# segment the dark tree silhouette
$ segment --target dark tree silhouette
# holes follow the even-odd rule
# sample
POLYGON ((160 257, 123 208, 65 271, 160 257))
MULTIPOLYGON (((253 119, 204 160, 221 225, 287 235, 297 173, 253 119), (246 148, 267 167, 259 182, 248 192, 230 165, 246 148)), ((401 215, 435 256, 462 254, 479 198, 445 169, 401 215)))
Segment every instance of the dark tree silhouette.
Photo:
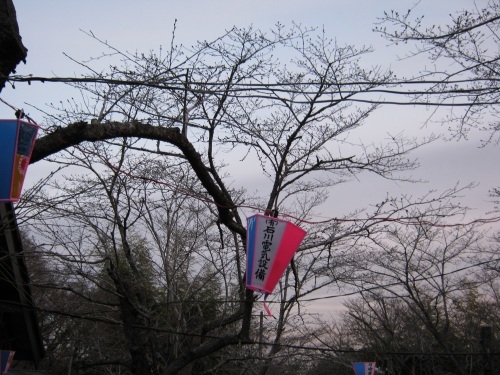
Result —
POLYGON ((20 62, 26 60, 27 54, 27 48, 23 45, 18 26, 15 9, 12 0, 1 0, 0 3, 0 92, 6 84, 6 79, 10 74, 15 72, 15 69, 20 62))

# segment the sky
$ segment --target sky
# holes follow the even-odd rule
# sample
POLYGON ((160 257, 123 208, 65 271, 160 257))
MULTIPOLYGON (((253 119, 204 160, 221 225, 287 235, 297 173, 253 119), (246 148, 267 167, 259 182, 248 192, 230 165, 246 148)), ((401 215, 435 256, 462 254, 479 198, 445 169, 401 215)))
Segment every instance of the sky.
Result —
MULTIPOLYGON (((186 0, 182 2, 155 0, 136 1, 126 0, 89 0, 84 2, 51 0, 14 0, 23 43, 28 49, 27 63, 18 66, 17 73, 45 76, 78 76, 83 69, 66 56, 80 62, 100 54, 102 47, 84 32, 90 32, 121 50, 147 52, 170 44, 173 28, 176 21, 176 39, 179 44, 190 45, 199 40, 211 40, 233 26, 244 27, 252 25, 263 30, 271 29, 277 22, 286 25, 296 23, 305 26, 322 28, 341 45, 348 44, 373 46, 375 52, 370 58, 370 63, 389 65, 394 69, 416 69, 427 61, 417 60, 398 62, 396 58, 408 51, 388 46, 388 42, 372 31, 378 18, 383 16, 384 11, 394 10, 402 12, 414 7, 416 13, 425 14, 426 23, 445 24, 449 19, 449 15, 471 6, 471 0, 420 1, 396 0, 385 1, 365 0, 316 0, 307 2, 296 0, 276 0, 272 1, 254 0, 186 0)), ((335 191, 337 196, 355 195, 358 206, 382 199, 387 190, 415 195, 451 187, 457 183, 465 184, 476 181, 480 185, 465 198, 476 211, 476 215, 481 216, 492 208, 488 192, 493 186, 498 186, 498 147, 480 148, 479 135, 474 135, 468 142, 437 142, 420 150, 415 156, 420 160, 421 167, 412 175, 429 182, 415 185, 389 183, 366 176, 335 191)), ((418 135, 444 132, 442 128, 420 128, 426 112, 392 106, 384 108, 373 115, 362 129, 361 137, 383 138, 387 133, 403 131, 418 135)), ((43 121, 43 115, 34 108, 48 109, 44 104, 65 99, 74 95, 64 84, 18 83, 15 89, 6 86, 0 97, 16 107, 21 107, 38 122, 43 121)), ((354 207, 350 199, 334 199, 331 214, 329 206, 326 213, 334 216, 351 211, 354 207)), ((28 179, 34 180, 46 174, 42 164, 31 167, 28 179)), ((12 110, 0 102, 0 118, 12 118, 12 110)), ((234 178, 244 183, 248 175, 235 173, 234 178)), ((486 1, 477 1, 479 7, 486 1)))
MULTIPOLYGON (((41 76, 77 76, 82 73, 81 67, 70 60, 67 55, 78 61, 99 55, 102 47, 82 31, 89 31, 119 49, 131 52, 145 52, 169 45, 175 20, 177 41, 189 46, 199 40, 213 39, 234 26, 245 27, 252 25, 263 30, 271 29, 277 22, 289 26, 293 22, 306 26, 322 28, 340 44, 369 45, 376 50, 370 62, 389 65, 396 69, 417 68, 426 61, 415 60, 398 63, 395 58, 405 52, 387 45, 386 41, 372 31, 383 11, 392 9, 404 12, 416 4, 414 0, 310 0, 186 0, 182 1, 146 0, 140 2, 128 0, 89 0, 85 1, 39 0, 14 0, 23 43, 28 49, 27 63, 18 66, 17 73, 41 76)), ((419 196, 431 190, 441 191, 459 184, 478 183, 478 187, 463 197, 463 202, 474 208, 468 220, 484 217, 493 206, 487 192, 494 186, 499 186, 499 146, 480 147, 479 135, 474 134, 469 141, 439 141, 420 150, 415 155, 422 165, 412 176, 428 182, 417 184, 401 184, 384 181, 373 176, 364 175, 357 181, 338 187, 321 213, 324 217, 336 217, 382 200, 387 193, 419 196)), ((359 136, 381 139, 389 132, 405 131, 417 135, 444 132, 442 128, 422 128, 422 122, 427 113, 407 107, 385 107, 368 119, 359 136)), ((49 109, 44 104, 69 98, 73 95, 64 84, 34 83, 30 85, 18 83, 15 89, 6 86, 0 97, 16 107, 21 107, 38 122, 43 121, 43 115, 33 107, 49 109)), ((426 22, 444 25, 449 19, 449 15, 472 5, 472 0, 421 0, 415 11, 426 15, 426 22)), ((231 178, 242 185, 264 182, 265 176, 236 170, 231 178)), ((47 164, 37 163, 29 167, 27 185, 49 173, 47 164)), ((0 102, 0 118, 12 118, 13 111, 0 102)), ((480 5, 486 1, 476 1, 480 5)))

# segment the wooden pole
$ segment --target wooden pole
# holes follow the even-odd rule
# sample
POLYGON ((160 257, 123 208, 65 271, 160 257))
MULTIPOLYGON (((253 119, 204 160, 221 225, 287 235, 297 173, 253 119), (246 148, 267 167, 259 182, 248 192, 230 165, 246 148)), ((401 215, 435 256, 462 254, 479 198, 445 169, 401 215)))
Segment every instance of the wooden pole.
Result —
POLYGON ((259 339, 259 343, 258 348, 259 354, 259 358, 262 359, 263 337, 263 311, 261 311, 260 314, 260 320, 259 339))

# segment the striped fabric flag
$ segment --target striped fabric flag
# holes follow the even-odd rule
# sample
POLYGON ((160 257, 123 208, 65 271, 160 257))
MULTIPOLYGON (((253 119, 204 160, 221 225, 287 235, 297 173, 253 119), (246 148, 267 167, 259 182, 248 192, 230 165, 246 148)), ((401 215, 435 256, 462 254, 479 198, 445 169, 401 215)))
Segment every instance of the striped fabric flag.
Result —
POLYGON ((19 200, 23 184, 35 142, 38 129, 38 125, 18 120, 0 120, 0 202, 15 202, 19 200))
POLYGON ((0 350, 0 374, 4 374, 8 372, 11 363, 15 353, 14 351, 10 351, 0 350))

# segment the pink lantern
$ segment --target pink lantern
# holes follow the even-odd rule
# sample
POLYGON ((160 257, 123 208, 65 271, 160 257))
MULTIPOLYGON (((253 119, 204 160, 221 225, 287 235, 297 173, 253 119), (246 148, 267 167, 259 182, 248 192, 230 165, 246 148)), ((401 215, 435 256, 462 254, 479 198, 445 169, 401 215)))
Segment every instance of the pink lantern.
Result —
POLYGON ((246 282, 247 288, 265 293, 271 293, 291 261, 295 253, 307 232, 295 225, 287 221, 268 216, 256 214, 247 219, 247 255, 246 282))
POLYGON ((38 129, 38 125, 19 120, 0 120, 0 202, 14 202, 19 200, 26 173, 34 145, 38 129))

